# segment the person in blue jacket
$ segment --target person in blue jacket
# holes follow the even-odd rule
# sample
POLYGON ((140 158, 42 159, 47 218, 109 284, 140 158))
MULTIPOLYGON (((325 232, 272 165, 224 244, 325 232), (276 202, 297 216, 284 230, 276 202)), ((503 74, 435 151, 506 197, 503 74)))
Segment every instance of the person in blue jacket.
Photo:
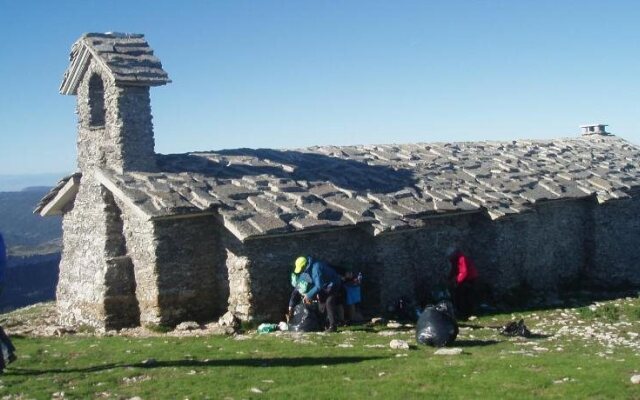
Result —
POLYGON ((310 304, 314 299, 318 300, 321 312, 326 312, 329 324, 326 330, 328 332, 335 332, 337 329, 338 307, 341 292, 342 278, 337 272, 324 261, 315 260, 311 257, 300 256, 296 259, 294 273, 298 274, 303 273, 308 274, 311 278, 313 286, 305 293, 302 299, 305 304, 310 304))
MULTIPOLYGON (((10 363, 16 360, 15 349, 11 341, 5 333, 2 327, 0 325, 0 374, 2 374, 5 368, 7 363, 10 363), (5 360, 5 350, 8 355, 8 359, 5 360)), ((0 294, 1 296, 4 285, 4 277, 7 264, 7 257, 5 243, 2 235, 0 232, 0 294)))

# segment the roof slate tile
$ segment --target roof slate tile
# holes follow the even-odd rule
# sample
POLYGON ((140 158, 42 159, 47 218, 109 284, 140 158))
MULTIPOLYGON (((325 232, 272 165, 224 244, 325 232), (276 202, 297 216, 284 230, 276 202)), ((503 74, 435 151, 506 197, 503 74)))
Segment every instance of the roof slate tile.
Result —
POLYGON ((229 230, 242 240, 261 236, 344 226, 364 226, 373 234, 420 226, 432 214, 479 211, 494 219, 530 210, 537 202, 596 196, 599 202, 621 199, 640 192, 640 148, 616 137, 563 139, 554 141, 477 142, 398 145, 328 146, 297 150, 243 149, 158 156, 159 172, 128 172, 120 174, 104 169, 103 174, 135 204, 154 219, 181 213, 195 214, 217 210, 229 230))

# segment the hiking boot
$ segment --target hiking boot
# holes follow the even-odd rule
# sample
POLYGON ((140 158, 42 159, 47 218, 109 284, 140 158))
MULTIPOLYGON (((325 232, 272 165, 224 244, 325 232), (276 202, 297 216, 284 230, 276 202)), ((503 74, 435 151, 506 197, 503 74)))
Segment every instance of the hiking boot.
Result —
POLYGON ((337 330, 336 326, 330 326, 326 328, 324 332, 326 333, 330 333, 338 331, 337 330))

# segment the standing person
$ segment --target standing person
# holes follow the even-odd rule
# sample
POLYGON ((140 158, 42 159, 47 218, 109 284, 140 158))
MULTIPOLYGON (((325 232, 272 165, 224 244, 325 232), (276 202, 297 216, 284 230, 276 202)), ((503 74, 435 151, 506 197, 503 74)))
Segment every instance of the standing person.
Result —
POLYGON ((361 302, 361 295, 362 273, 358 272, 356 275, 351 268, 347 268, 343 276, 344 300, 345 321, 347 325, 355 323, 361 322, 363 319, 356 306, 361 302))
MULTIPOLYGON (((7 335, 5 333, 2 327, 0 325, 0 374, 2 374, 6 366, 6 364, 15 361, 16 357, 14 353, 15 349, 7 335), (5 352, 8 358, 5 361, 5 352)), ((4 277, 7 261, 6 246, 2 235, 0 232, 0 294, 1 296, 4 286, 4 277)))
POLYGON ((463 253, 459 248, 452 246, 447 249, 446 255, 451 267, 449 275, 449 279, 453 295, 453 302, 456 309, 456 313, 463 319, 468 318, 475 310, 475 300, 476 282, 478 277, 478 273, 473 260, 463 253))
POLYGON ((312 280, 313 286, 303 297, 303 303, 310 304, 316 297, 319 303, 321 312, 326 312, 329 324, 325 331, 334 333, 337 329, 337 310, 341 292, 341 286, 342 280, 340 275, 324 261, 315 260, 311 257, 307 257, 301 256, 296 259, 295 266, 297 271, 308 273, 312 280))

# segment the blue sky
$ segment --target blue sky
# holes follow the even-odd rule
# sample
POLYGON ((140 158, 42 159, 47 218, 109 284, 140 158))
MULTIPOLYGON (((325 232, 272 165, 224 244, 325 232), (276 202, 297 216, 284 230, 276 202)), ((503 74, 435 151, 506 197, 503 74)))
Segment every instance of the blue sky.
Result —
POLYGON ((144 33, 174 83, 151 90, 157 152, 168 153, 243 147, 295 148, 318 144, 394 143, 426 141, 507 140, 522 138, 548 138, 577 135, 580 123, 606 122, 614 133, 640 144, 640 1, 184 1, 0 1, 0 175, 74 171, 76 135, 75 97, 58 95, 58 87, 67 64, 70 45, 83 33, 112 31, 144 33))

